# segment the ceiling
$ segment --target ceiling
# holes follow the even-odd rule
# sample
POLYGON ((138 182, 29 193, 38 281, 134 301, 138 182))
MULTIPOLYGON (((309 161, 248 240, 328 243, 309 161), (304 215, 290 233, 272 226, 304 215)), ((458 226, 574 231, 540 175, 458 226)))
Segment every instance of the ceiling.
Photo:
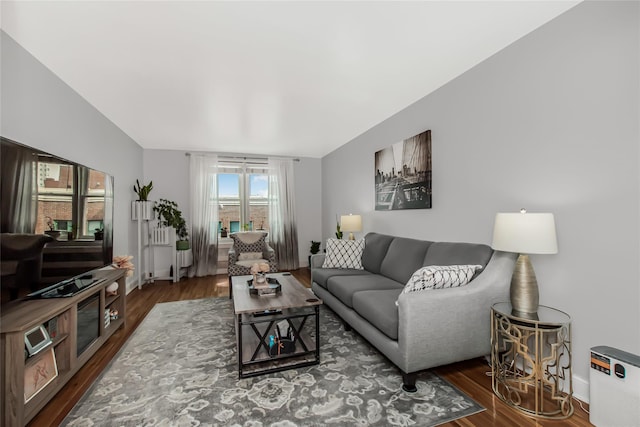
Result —
POLYGON ((1 28, 35 57, 144 148, 321 157, 413 103, 521 37, 577 4, 577 1, 469 1, 379 2, 169 1, 1 1, 1 28))

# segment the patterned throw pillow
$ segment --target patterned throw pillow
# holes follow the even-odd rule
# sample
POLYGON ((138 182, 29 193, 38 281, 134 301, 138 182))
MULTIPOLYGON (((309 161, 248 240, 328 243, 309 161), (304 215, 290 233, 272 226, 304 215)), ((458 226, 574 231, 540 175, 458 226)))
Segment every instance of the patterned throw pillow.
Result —
POLYGON ((364 239, 356 240, 342 240, 330 238, 331 239, 327 239, 325 259, 322 268, 340 268, 363 269, 362 262, 362 255, 365 243, 364 239))
POLYGON ((265 239, 267 234, 263 232, 245 232, 241 233, 233 233, 229 236, 234 240, 233 249, 238 253, 254 253, 258 252, 262 253, 262 251, 265 245, 265 239))
POLYGON ((432 289, 439 289, 457 287, 465 285, 471 281, 476 271, 483 268, 481 265, 451 265, 449 266, 430 266, 422 267, 414 273, 405 286, 403 293, 407 293, 432 289))

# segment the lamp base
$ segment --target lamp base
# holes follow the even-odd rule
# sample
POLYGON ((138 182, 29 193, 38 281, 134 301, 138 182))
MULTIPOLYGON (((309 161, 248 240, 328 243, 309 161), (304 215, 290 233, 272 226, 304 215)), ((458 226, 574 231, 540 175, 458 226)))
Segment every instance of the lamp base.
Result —
POLYGON ((348 240, 355 240, 355 236, 354 236, 353 232, 350 232, 348 238, 348 240))
POLYGON ((514 311, 517 312, 531 315, 536 314, 539 304, 539 292, 536 277, 528 255, 520 254, 517 260, 511 282, 510 292, 511 304, 514 311))

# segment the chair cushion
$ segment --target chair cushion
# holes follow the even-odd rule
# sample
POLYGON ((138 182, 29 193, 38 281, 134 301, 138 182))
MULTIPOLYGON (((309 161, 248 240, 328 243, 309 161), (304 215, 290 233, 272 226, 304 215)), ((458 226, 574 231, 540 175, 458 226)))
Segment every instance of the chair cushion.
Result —
POLYGON ((379 275, 372 275, 332 276, 327 281, 327 289, 346 306, 353 308, 353 304, 352 300, 353 296, 356 292, 367 290, 385 290, 398 289, 399 293, 404 287, 404 285, 386 277, 379 275))
POLYGON ((391 289, 389 290, 376 290, 356 292, 353 296, 353 307, 356 312, 391 339, 398 340, 398 308, 395 303, 402 290, 398 289, 391 289))
POLYGON ((249 260, 242 260, 236 261, 235 265, 239 265, 245 267, 250 268, 255 264, 266 263, 267 265, 270 261, 263 259, 251 259, 249 260))
POLYGON ((243 252, 238 255, 238 260, 242 261, 247 260, 258 260, 263 258, 263 253, 261 252, 243 252))

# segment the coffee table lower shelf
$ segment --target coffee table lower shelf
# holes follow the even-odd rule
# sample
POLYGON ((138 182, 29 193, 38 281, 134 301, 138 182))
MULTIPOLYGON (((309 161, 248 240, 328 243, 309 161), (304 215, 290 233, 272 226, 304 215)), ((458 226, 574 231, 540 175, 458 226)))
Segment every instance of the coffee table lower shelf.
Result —
POLYGON ((238 355, 238 366, 239 378, 244 378, 319 364, 320 360, 319 324, 319 305, 307 308, 285 309, 280 313, 263 316, 256 316, 252 314, 236 314, 236 332, 238 355), (290 353, 273 356, 269 356, 268 337, 274 334, 275 325, 285 319, 296 335, 296 351, 290 353))

